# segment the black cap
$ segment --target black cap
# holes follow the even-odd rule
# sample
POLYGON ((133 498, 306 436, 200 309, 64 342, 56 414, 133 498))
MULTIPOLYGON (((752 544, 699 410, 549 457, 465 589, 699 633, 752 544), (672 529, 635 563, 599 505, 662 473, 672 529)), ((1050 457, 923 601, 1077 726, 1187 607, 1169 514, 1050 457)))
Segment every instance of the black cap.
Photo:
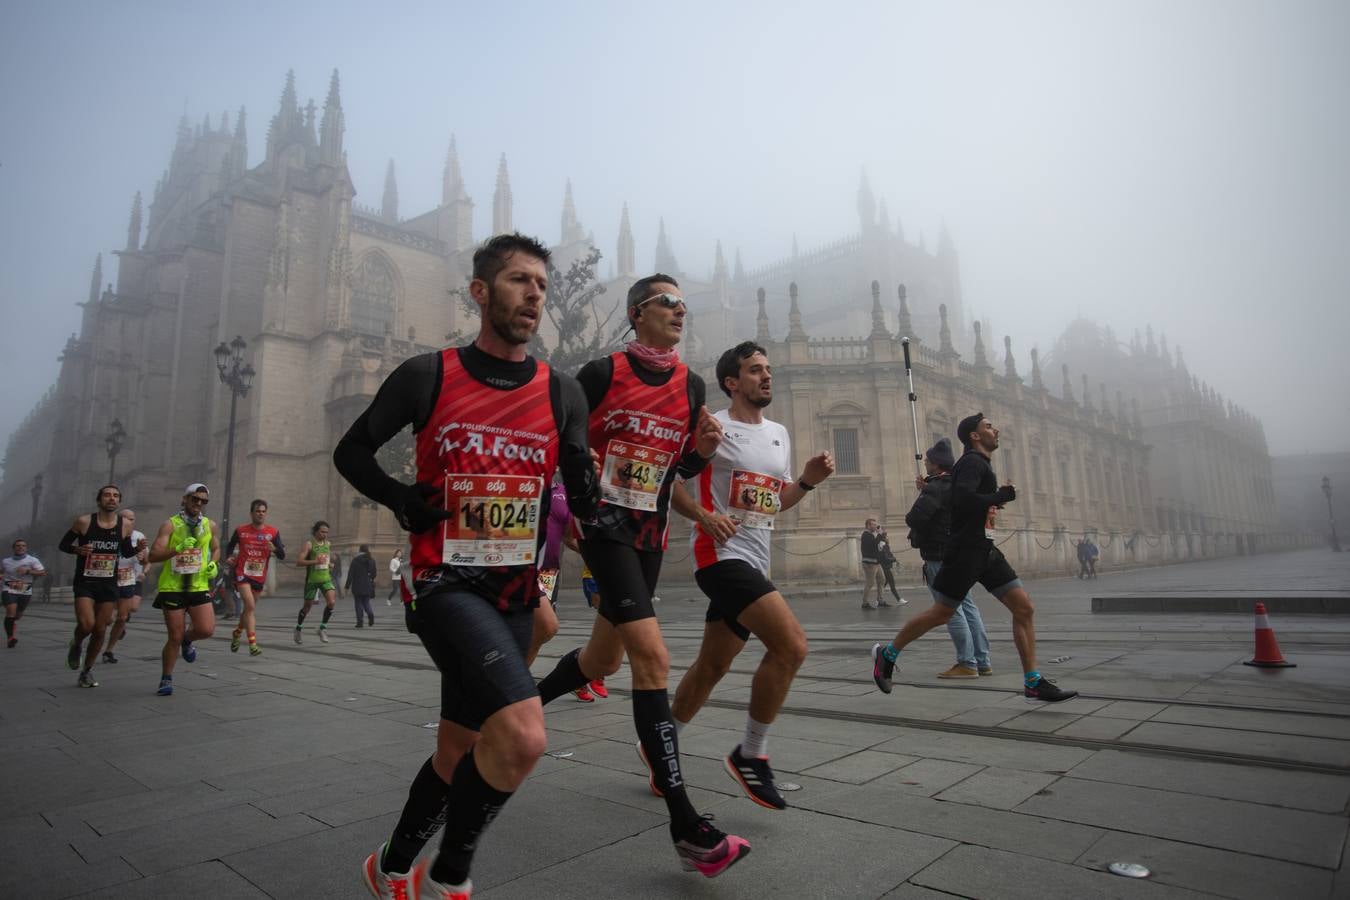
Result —
POLYGON ((956 434, 961 443, 968 448, 971 446, 970 435, 978 429, 980 423, 985 417, 981 411, 975 414, 962 419, 958 425, 956 434))
POLYGON ((925 454, 926 459, 933 464, 943 469, 951 469, 954 465, 955 461, 949 438, 944 437, 938 440, 936 444, 927 450, 925 454))

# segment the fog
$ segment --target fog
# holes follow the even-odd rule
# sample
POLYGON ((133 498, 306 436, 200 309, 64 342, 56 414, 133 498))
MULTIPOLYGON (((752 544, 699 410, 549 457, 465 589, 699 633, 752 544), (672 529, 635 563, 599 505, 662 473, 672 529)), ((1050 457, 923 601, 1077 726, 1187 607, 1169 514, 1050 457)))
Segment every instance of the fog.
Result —
POLYGON ((64 339, 77 328, 96 252, 104 253, 104 281, 113 278, 134 191, 149 199, 170 155, 180 115, 195 123, 247 106, 251 165, 257 165, 287 70, 294 69, 300 97, 322 103, 332 69, 340 69, 349 166, 361 204, 378 206, 387 162, 396 160, 401 214, 409 217, 438 204, 446 144, 454 132, 480 238, 487 235, 498 157, 507 154, 517 228, 557 242, 564 181, 571 178, 580 219, 610 260, 624 201, 630 206, 640 271, 651 266, 659 216, 685 271, 708 274, 717 239, 751 269, 790 253, 794 235, 803 250, 857 231, 856 194, 861 170, 911 241, 923 233, 931 250, 944 223, 959 250, 966 311, 1012 336, 1024 372, 1033 343, 1048 351, 1069 320, 1084 315, 1127 336, 1148 324, 1184 349, 1189 369, 1263 420, 1272 454, 1350 449, 1350 370, 1343 351, 1350 327, 1350 5, 1343 2, 907 3, 682 3, 656 11, 625 3, 408 4, 7 3, 0 13, 0 308, 5 324, 0 440, 5 439, 57 375, 64 339))

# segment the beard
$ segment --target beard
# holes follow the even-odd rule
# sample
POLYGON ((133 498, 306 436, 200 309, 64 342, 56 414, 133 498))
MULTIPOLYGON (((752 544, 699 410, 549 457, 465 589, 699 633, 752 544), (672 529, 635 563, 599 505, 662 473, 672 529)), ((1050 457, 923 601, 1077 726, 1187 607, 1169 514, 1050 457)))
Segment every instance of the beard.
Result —
POLYGON ((516 320, 504 304, 499 303, 491 285, 489 285, 486 312, 489 324, 496 335, 506 342, 512 344, 528 344, 535 334, 535 323, 523 323, 516 320))
POLYGON ((772 402, 772 397, 768 396, 762 395, 756 398, 751 398, 749 401, 751 405, 761 409, 768 407, 772 402))

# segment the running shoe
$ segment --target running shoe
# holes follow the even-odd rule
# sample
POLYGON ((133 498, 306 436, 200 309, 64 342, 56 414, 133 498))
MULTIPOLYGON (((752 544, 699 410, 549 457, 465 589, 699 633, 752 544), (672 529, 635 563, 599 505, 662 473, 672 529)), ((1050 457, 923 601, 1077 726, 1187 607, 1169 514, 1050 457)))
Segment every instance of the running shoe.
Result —
POLYGON ((642 744, 639 742, 636 746, 637 753, 647 770, 649 778, 649 788, 652 794, 657 797, 664 797, 663 791, 657 785, 653 771, 642 744))
POLYGON ((1025 697, 1048 702, 1061 702, 1077 696, 1077 691, 1060 689, 1052 680, 1041 677, 1034 686, 1025 686, 1024 691, 1025 697))
POLYGON ((17 637, 9 637, 7 643, 8 648, 13 648, 17 645, 18 641, 17 637))
POLYGON ((749 853, 751 848, 748 842, 737 836, 723 833, 712 824, 710 814, 701 817, 693 832, 685 838, 675 840, 675 850, 683 868, 689 871, 696 871, 708 878, 716 877, 749 853))
POLYGON ((157 690, 157 694, 160 696, 168 696, 173 694, 173 683, 171 678, 166 677, 162 677, 157 690))
POLYGON ((195 662, 197 658, 197 651, 193 643, 185 638, 181 646, 181 654, 184 661, 190 664, 195 662))
POLYGON ((766 808, 777 810, 785 809, 788 805, 775 786, 773 772, 766 758, 744 756, 741 752, 741 746, 737 745, 729 755, 724 758, 724 768, 731 777, 735 779, 752 801, 766 808))
POLYGON ((261 655, 262 651, 260 647, 256 644, 250 644, 249 649, 250 656, 256 657, 261 655))
POLYGON ((429 871, 431 864, 431 860, 425 860, 414 869, 414 884, 417 888, 417 900, 470 900, 472 889, 472 881, 466 878, 464 882, 458 885, 445 885, 435 881, 430 876, 429 871))
POLYGON ((102 654, 103 662, 111 664, 115 664, 120 660, 110 651, 106 651, 102 654))
POLYGON ((67 665, 70 670, 79 670, 79 664, 81 647, 79 642, 72 636, 68 646, 67 665))
POLYGON ((907 605, 909 601, 902 596, 898 596, 896 599, 896 605, 907 605))
POLYGON ((589 687, 590 691, 597 697, 604 699, 609 698, 609 693, 602 677, 590 682, 589 687))
POLYGON ((382 845, 365 859, 362 871, 364 882, 373 895, 380 900, 419 900, 419 888, 418 879, 421 873, 417 866, 407 873, 385 873, 380 868, 379 862, 385 853, 387 843, 382 845))
POLYGON ((238 652, 241 642, 241 634, 237 631, 232 633, 230 645, 231 652, 238 652))
POLYGON ((980 676, 976 669, 956 664, 936 676, 941 679, 976 679, 980 676))
POLYGON ((93 688, 98 686, 98 682, 93 678, 91 670, 84 670, 80 675, 77 683, 80 688, 93 688))
POLYGON ((302 644, 302 631, 300 627, 297 627, 294 632, 294 642, 297 646, 302 644))
POLYGON ((877 687, 884 693, 888 694, 892 692, 893 685, 892 680, 895 663, 884 658, 882 645, 878 642, 872 646, 871 655, 874 663, 872 676, 877 687))
POLYGON ((327 629, 321 626, 317 629, 320 642, 326 644, 330 642, 327 633, 327 629))
POLYGON ((580 702, 589 703, 594 702, 595 698, 590 691, 587 686, 583 686, 573 691, 573 692, 580 702))

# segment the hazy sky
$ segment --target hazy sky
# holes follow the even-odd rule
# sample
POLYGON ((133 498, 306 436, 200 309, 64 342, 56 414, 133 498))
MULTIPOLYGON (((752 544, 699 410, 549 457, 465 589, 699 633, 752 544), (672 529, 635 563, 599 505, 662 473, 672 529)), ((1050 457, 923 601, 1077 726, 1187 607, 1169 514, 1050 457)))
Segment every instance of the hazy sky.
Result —
POLYGON ((684 270, 707 273, 717 238, 751 268, 788 253, 794 232, 804 249, 857 230, 855 194, 862 167, 911 240, 947 224, 959 249, 967 310, 1013 336, 1023 371, 1033 342, 1047 351, 1068 320, 1080 314, 1114 326, 1122 338, 1149 322, 1183 347, 1191 370, 1264 420, 1273 453, 1350 449, 1350 120, 1350 4, 1344 2, 902 3, 680 3, 656 11, 631 3, 315 3, 4 3, 0 21, 0 309, 7 324, 1 442, 56 376, 64 339, 77 328, 95 253, 105 252, 105 280, 112 280, 134 191, 149 197, 170 156, 178 117, 186 110, 193 123, 247 106, 251 165, 258 164, 287 68, 294 68, 300 97, 322 103, 332 68, 341 70, 347 152, 360 203, 378 206, 386 161, 396 159, 402 216, 439 203, 442 164, 450 132, 456 136, 480 237, 489 229, 497 157, 508 154, 518 228, 557 241, 564 180, 572 178, 580 218, 611 260, 621 204, 629 201, 641 269, 651 265, 658 216, 663 216, 684 270))

